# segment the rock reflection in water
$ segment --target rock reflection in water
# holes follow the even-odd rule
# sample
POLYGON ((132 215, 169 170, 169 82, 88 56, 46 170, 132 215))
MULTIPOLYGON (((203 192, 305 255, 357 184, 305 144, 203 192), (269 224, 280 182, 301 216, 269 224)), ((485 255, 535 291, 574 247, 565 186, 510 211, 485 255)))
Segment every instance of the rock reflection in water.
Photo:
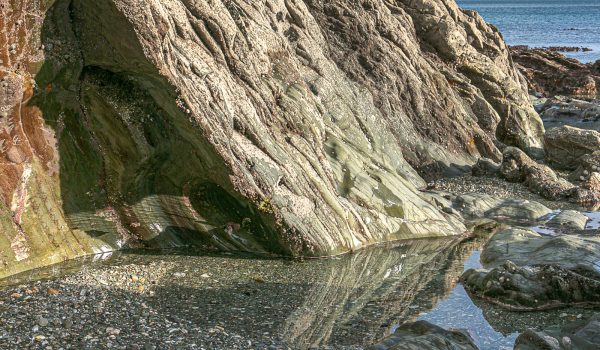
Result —
MULTIPOLYGON (((438 304, 433 310, 420 316, 419 319, 428 321, 445 328, 468 329, 475 342, 481 349, 496 350, 501 350, 512 349, 515 340, 519 334, 514 328, 509 330, 505 329, 489 321, 494 319, 496 312, 487 305, 478 305, 472 300, 462 285, 459 284, 453 289, 448 298, 438 304)), ((464 271, 473 268, 482 268, 480 261, 481 250, 475 250, 464 264, 464 271)))
MULTIPOLYGON (((460 243, 458 239, 403 241, 395 245, 369 249, 332 259, 296 261, 237 256, 194 255, 188 252, 139 254, 121 254, 102 262, 84 261, 78 273, 74 262, 20 276, 12 281, 25 284, 27 279, 55 278, 71 285, 75 289, 91 287, 78 282, 91 276, 107 283, 104 288, 130 288, 120 284, 119 275, 112 272, 127 270, 132 266, 145 266, 147 280, 152 282, 142 294, 136 294, 135 298, 142 300, 156 315, 156 320, 171 320, 207 331, 219 325, 230 334, 236 334, 257 344, 275 339, 279 339, 293 348, 308 348, 315 345, 339 347, 369 345, 377 342, 389 333, 394 324, 415 320, 418 315, 431 309, 455 287, 465 261, 479 244, 473 243, 460 243), (55 276, 63 270, 70 275, 75 274, 83 277, 55 276)), ((113 302, 118 303, 120 293, 115 293, 113 302)))
POLYGON ((288 317, 283 328, 286 341, 301 347, 323 344, 329 344, 338 346, 358 344, 373 344, 388 333, 393 323, 411 321, 421 312, 429 310, 455 286, 456 280, 462 271, 462 265, 472 246, 446 240, 423 240, 403 244, 393 249, 380 249, 368 250, 344 257, 321 272, 305 296, 303 304, 288 317))

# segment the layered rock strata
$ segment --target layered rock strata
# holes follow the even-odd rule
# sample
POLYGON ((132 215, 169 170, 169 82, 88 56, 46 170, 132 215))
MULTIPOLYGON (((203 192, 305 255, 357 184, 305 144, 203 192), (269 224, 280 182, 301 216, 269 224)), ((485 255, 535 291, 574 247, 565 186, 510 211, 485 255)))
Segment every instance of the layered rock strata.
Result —
POLYGON ((109 251, 123 247, 162 247, 191 244, 213 249, 319 256, 348 252, 379 241, 460 234, 466 229, 457 214, 443 212, 417 190, 425 185, 423 178, 462 171, 481 156, 499 160, 498 143, 517 146, 536 157, 541 157, 543 126, 528 102, 525 82, 513 65, 501 35, 473 12, 460 10, 452 0, 329 2, 286 0, 264 2, 220 1, 56 0, 11 0, 0 8, 2 76, 0 153, 2 206, 0 210, 2 275, 88 253, 109 251))

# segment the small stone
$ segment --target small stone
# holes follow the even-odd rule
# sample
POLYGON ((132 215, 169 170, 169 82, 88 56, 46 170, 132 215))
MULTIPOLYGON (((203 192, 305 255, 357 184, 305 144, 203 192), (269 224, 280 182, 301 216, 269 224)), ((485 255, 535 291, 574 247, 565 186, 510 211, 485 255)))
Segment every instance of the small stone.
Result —
POLYGON ((106 331, 107 334, 117 336, 115 335, 119 335, 121 331, 120 329, 111 327, 107 327, 105 331, 106 331))
POLYGON ((48 319, 45 318, 41 316, 40 315, 37 319, 37 322, 39 326, 44 327, 48 326, 49 322, 48 319))
POLYGON ((56 295, 60 294, 60 291, 54 288, 50 287, 47 289, 47 293, 50 295, 56 295))
POLYGON ((172 275, 176 278, 182 278, 186 276, 186 274, 181 272, 177 272, 172 275))
POLYGON ((46 337, 42 335, 36 335, 35 337, 34 335, 34 339, 36 342, 40 342, 46 339, 46 337))
POLYGON ((42 316, 38 316, 37 320, 37 324, 41 326, 39 327, 45 327, 50 323, 47 318, 46 318, 42 316))
POLYGON ((206 273, 205 273, 200 276, 203 278, 209 278, 210 276, 210 274, 206 273))
POLYGON ((13 294, 12 292, 11 297, 16 299, 18 298, 21 298, 22 296, 22 295, 16 292, 14 293, 13 294))
POLYGON ((64 327, 68 329, 72 327, 73 326, 73 322, 72 319, 68 318, 64 320, 63 325, 64 327))

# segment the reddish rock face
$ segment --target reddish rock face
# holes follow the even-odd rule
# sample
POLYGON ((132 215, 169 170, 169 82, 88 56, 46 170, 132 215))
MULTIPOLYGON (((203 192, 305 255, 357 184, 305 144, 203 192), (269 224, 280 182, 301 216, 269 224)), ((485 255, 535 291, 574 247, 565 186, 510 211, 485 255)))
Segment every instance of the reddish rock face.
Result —
POLYGON ((527 47, 519 46, 511 47, 511 53, 514 61, 523 75, 527 78, 529 85, 530 91, 534 93, 540 93, 547 97, 558 95, 578 96, 587 97, 597 97, 600 91, 600 61, 593 64, 584 64, 574 59, 571 59, 557 52, 543 49, 531 49, 527 47))
POLYGON ((27 103, 34 93, 35 84, 34 77, 37 72, 36 68, 43 61, 43 54, 40 45, 39 31, 43 20, 43 11, 37 1, 12 1, 0 3, 0 72, 0 169, 1 174, 0 185, 0 199, 6 207, 19 207, 20 202, 15 193, 19 192, 18 188, 24 180, 24 175, 29 167, 36 152, 32 145, 45 149, 45 159, 54 159, 54 150, 48 139, 38 137, 45 127, 38 116, 34 118, 32 107, 28 107, 27 103))

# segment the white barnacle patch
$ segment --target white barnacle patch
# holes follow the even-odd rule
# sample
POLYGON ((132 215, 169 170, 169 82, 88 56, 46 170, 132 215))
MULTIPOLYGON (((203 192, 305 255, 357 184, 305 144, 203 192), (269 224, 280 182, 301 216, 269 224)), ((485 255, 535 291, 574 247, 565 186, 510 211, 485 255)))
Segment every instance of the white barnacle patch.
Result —
POLYGON ((26 165, 24 169, 21 177, 21 181, 19 186, 13 195, 11 206, 11 210, 13 214, 13 219, 16 224, 19 225, 21 224, 21 219, 26 207, 27 199, 27 184, 30 177, 32 173, 32 169, 30 165, 26 165))
MULTIPOLYGON (((403 268, 403 264, 398 264, 400 265, 396 265, 388 269, 383 277, 383 279, 386 279, 392 275, 398 275, 402 272, 403 268)), ((405 255, 402 256, 405 257, 405 255)))
POLYGON ((157 235, 161 234, 164 230, 161 224, 159 223, 153 223, 150 225, 150 229, 157 235))
POLYGON ((20 231, 13 239, 11 242, 11 248, 15 256, 15 261, 21 261, 26 259, 29 257, 30 249, 29 245, 27 242, 24 232, 20 231))

